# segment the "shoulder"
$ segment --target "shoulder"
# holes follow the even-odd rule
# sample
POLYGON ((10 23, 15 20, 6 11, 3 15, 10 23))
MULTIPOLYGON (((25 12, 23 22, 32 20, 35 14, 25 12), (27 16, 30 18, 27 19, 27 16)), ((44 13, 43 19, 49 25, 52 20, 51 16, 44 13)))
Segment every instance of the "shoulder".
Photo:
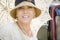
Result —
POLYGON ((10 31, 12 27, 13 29, 14 23, 8 23, 4 25, 5 26, 0 27, 0 31, 1 33, 4 32, 4 33, 9 31, 9 29, 10 31))
POLYGON ((0 30, 4 29, 2 30, 7 30, 11 28, 13 25, 14 27, 14 23, 12 22, 13 23, 8 23, 1 27, 0 26, 0 30))
POLYGON ((15 24, 12 22, 13 23, 8 23, 1 27, 0 28, 0 34, 6 34, 4 33, 9 34, 12 29, 14 29, 15 24))
POLYGON ((10 31, 9 33, 10 28, 9 30, 10 26, 11 25, 7 24, 1 27, 0 28, 0 39, 3 40, 8 40, 9 39, 10 31))
POLYGON ((0 28, 0 39, 5 40, 11 40, 13 38, 11 38, 13 33, 11 33, 15 31, 14 25, 15 27, 15 24, 13 23, 7 23, 7 24, 0 28), (13 31, 12 32, 12 30, 13 30, 13 31))

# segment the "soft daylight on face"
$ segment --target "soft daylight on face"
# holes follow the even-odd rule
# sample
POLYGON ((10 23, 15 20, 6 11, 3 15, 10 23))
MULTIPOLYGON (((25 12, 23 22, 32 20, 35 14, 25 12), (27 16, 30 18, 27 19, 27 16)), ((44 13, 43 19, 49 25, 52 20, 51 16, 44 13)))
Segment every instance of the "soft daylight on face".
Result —
POLYGON ((17 20, 24 23, 28 23, 32 20, 35 15, 35 9, 32 7, 27 6, 23 6, 19 8, 16 10, 17 15, 15 16, 17 16, 17 20))

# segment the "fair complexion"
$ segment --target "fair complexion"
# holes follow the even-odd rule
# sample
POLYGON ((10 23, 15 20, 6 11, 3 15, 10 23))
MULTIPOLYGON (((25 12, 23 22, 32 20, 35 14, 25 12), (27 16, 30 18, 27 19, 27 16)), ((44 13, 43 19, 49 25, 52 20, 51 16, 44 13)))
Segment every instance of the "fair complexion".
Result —
POLYGON ((32 7, 27 6, 23 6, 19 8, 18 7, 16 11, 17 23, 19 27, 22 31, 23 33, 28 35, 30 38, 32 36, 32 32, 30 28, 30 24, 31 20, 35 17, 35 9, 32 7))

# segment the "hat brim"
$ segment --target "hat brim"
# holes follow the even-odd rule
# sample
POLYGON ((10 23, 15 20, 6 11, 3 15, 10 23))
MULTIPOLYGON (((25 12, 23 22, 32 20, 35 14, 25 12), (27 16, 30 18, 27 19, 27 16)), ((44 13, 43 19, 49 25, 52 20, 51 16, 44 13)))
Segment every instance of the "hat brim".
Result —
POLYGON ((16 9, 23 6, 28 6, 36 8, 35 9, 36 14, 35 17, 37 17, 41 14, 41 10, 35 6, 35 5, 30 2, 25 1, 23 2, 22 2, 15 7, 15 8, 10 11, 10 15, 15 19, 16 19, 16 9))

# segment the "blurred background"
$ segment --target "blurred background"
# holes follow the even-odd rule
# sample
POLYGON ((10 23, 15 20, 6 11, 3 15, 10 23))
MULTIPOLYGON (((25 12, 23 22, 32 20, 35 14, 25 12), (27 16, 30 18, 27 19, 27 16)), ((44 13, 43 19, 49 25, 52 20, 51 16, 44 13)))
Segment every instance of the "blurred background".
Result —
MULTIPOLYGON (((48 8, 49 13, 52 18, 53 19, 49 21, 42 26, 38 32, 37 36, 38 38, 38 40, 60 40, 60 0, 55 0, 51 1, 51 3, 46 6, 48 6, 47 10, 48 8)), ((15 0, 0 0, 0 28, 4 26, 6 24, 10 22, 12 22, 13 19, 10 17, 9 12, 12 8, 13 9, 14 6, 15 8, 14 2, 15 4, 15 0)), ((50 1, 51 0, 45 0, 47 1, 44 0, 42 1, 49 3, 50 1)), ((43 0, 41 0, 39 0, 41 1, 43 0)), ((42 3, 41 4, 42 6, 42 3)), ((43 7, 44 7, 44 6, 43 5, 43 7)), ((45 9, 44 8, 44 10, 45 10, 45 9)))

